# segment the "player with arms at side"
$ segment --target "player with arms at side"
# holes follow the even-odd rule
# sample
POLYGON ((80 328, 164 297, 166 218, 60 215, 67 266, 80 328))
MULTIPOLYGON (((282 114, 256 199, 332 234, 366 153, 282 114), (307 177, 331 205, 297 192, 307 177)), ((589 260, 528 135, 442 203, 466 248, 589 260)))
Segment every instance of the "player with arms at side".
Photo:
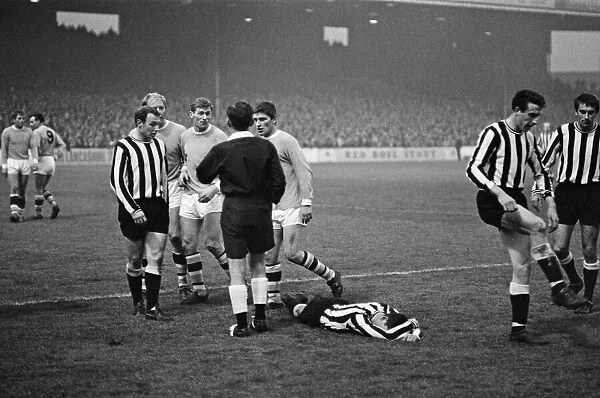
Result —
POLYGON ((38 160, 38 154, 37 147, 34 146, 33 134, 31 129, 25 125, 25 113, 21 110, 16 110, 11 114, 12 125, 4 129, 1 136, 0 161, 2 174, 7 176, 8 182, 10 189, 10 205, 11 213, 9 218, 11 222, 16 223, 24 221, 23 211, 25 207, 26 199, 26 190, 30 173, 37 168, 38 160), (29 159, 29 151, 31 150, 33 165, 29 159))
POLYGON ((173 261, 176 267, 178 278, 178 290, 183 299, 187 296, 189 290, 187 280, 187 268, 181 234, 180 217, 179 217, 182 189, 178 182, 183 161, 183 156, 181 152, 181 134, 187 129, 182 125, 166 119, 167 105, 167 101, 164 96, 155 92, 147 94, 143 99, 141 105, 155 108, 160 114, 160 124, 156 138, 165 143, 168 166, 167 174, 168 178, 169 212, 169 230, 168 234, 172 249, 172 255, 173 261))
POLYGON ((409 318, 389 305, 377 302, 352 303, 340 298, 326 298, 316 295, 311 301, 305 294, 299 293, 297 294, 282 294, 282 301, 293 315, 298 318, 300 322, 314 327, 318 326, 328 330, 339 332, 353 332, 364 336, 385 339, 391 341, 401 341, 416 342, 421 340, 422 336, 419 324, 415 318, 409 318))
POLYGON ((48 184, 55 171, 55 156, 61 157, 64 156, 63 150, 66 146, 61 137, 51 128, 45 125, 45 119, 42 113, 35 113, 30 116, 30 126, 33 131, 34 144, 38 149, 39 161, 37 169, 34 171, 36 192, 35 201, 35 219, 43 219, 42 208, 45 199, 52 208, 50 218, 54 220, 58 216, 60 209, 52 194, 48 189, 48 184))
POLYGON ((118 141, 115 147, 111 169, 110 184, 117 197, 118 203, 118 218, 123 236, 127 239, 128 261, 125 268, 134 306, 134 315, 145 314, 146 320, 169 321, 173 319, 161 312, 158 306, 163 260, 169 224, 166 147, 163 142, 155 138, 160 125, 160 112, 152 107, 144 106, 135 111, 134 117, 136 128, 127 136, 118 141), (145 254, 147 259, 146 273, 146 306, 144 306, 142 287, 142 259, 145 254))
POLYGON ((280 291, 282 276, 281 265, 279 261, 279 253, 282 246, 287 259, 293 263, 305 268, 326 280, 334 297, 341 297, 343 289, 340 273, 326 266, 310 252, 298 249, 302 231, 313 217, 312 210, 312 201, 313 197, 312 180, 313 174, 305 155, 297 140, 288 133, 277 128, 276 109, 274 104, 265 101, 258 104, 255 109, 253 118, 258 134, 275 145, 285 174, 286 182, 285 192, 281 200, 273 209, 272 217, 275 241, 275 247, 266 253, 268 286, 268 305, 273 308, 282 306, 280 291))
POLYGON ((223 197, 219 188, 218 179, 209 184, 199 182, 194 171, 212 147, 227 140, 227 135, 217 127, 210 123, 213 107, 212 103, 207 99, 200 96, 191 104, 189 114, 194 126, 185 131, 181 136, 181 149, 185 162, 182 168, 179 181, 184 190, 181 200, 180 217, 182 235, 189 278, 193 289, 182 299, 182 304, 195 304, 204 302, 208 299, 208 295, 202 273, 203 266, 198 249, 198 236, 203 225, 205 230, 205 247, 217 260, 222 268, 229 274, 229 266, 224 247, 220 225, 223 197))
POLYGON ((244 279, 247 262, 250 269, 252 297, 255 309, 255 314, 251 326, 258 332, 268 332, 266 319, 267 281, 265 273, 265 252, 274 246, 273 231, 271 221, 272 204, 279 202, 285 190, 285 178, 275 147, 269 142, 255 136, 248 131, 253 122, 253 108, 247 103, 241 101, 227 108, 228 126, 235 130, 228 140, 213 147, 196 169, 198 180, 205 184, 210 184, 219 175, 222 192, 225 196, 221 219, 221 224, 225 248, 229 260, 231 277, 229 291, 232 307, 237 323, 230 328, 230 335, 234 337, 244 337, 249 335, 247 316, 248 309, 246 284, 244 279))
POLYGON ((478 143, 466 170, 467 177, 479 188, 477 195, 477 206, 480 217, 485 223, 498 228, 502 244, 507 250, 512 264, 513 270, 509 291, 512 310, 512 326, 509 341, 527 344, 547 344, 548 340, 531 335, 526 329, 530 301, 529 286, 531 267, 530 263, 532 254, 550 283, 553 303, 569 308, 576 308, 583 304, 586 300, 573 294, 564 281, 559 262, 548 241, 547 231, 553 231, 559 223, 552 191, 552 185, 548 172, 541 163, 541 157, 534 137, 530 130, 537 122, 546 104, 543 95, 531 90, 520 90, 514 96, 511 103, 512 113, 506 119, 489 125, 483 129, 479 136, 478 143), (528 210, 526 197, 522 192, 524 186, 526 165, 532 170, 535 183, 546 200, 548 223, 528 210))
MULTIPOLYGON (((555 193, 559 223, 554 235, 554 249, 562 266, 570 281, 570 287, 576 294, 585 287, 584 296, 588 301, 574 312, 580 314, 588 314, 593 312, 592 300, 599 269, 597 250, 600 220, 600 129, 594 120, 599 110, 599 98, 592 94, 582 93, 574 99, 574 112, 577 119, 575 122, 563 124, 553 133, 542 162, 548 169, 557 161, 557 172, 555 193), (575 267, 575 261, 569 247, 571 238, 575 225, 579 220, 580 226, 583 257, 583 282, 575 267)), ((542 199, 538 191, 532 191, 532 202, 535 207, 539 207, 542 199)))

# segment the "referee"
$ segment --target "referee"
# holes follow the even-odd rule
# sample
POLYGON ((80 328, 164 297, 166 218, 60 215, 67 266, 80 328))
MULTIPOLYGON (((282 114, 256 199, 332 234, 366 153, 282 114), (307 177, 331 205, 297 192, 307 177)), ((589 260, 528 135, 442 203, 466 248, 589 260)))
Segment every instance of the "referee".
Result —
POLYGON ((134 304, 133 315, 144 314, 147 320, 168 321, 173 319, 160 312, 158 304, 164 250, 166 245, 169 222, 169 211, 167 201, 167 162, 165 152, 165 144, 155 138, 160 122, 160 113, 155 108, 144 106, 135 111, 134 115, 135 129, 126 137, 118 141, 115 148, 111 170, 110 183, 117 197, 119 206, 118 217, 122 234, 127 240, 128 259, 126 270, 128 282, 134 304), (145 252, 148 263, 145 270, 147 303, 144 307, 142 288, 142 258, 145 252))

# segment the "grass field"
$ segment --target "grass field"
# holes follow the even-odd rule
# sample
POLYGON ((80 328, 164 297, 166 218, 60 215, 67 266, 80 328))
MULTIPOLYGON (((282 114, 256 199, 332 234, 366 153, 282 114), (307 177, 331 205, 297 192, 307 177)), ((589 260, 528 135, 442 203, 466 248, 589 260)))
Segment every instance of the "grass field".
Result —
MULTIPOLYGON (((57 220, 32 221, 33 180, 28 190, 27 221, 21 224, 9 224, 7 180, 0 177, 0 396, 123 396, 205 396, 308 397, 312 396, 445 397, 484 396, 600 396, 600 314, 578 315, 550 304, 550 291, 540 270, 534 266, 531 287, 530 328, 547 336, 552 344, 540 348, 509 344, 510 312, 508 289, 511 271, 494 229, 483 224, 476 214, 474 202, 475 188, 464 176, 464 163, 412 163, 315 165, 315 214, 302 245, 345 276, 346 299, 384 301, 420 320, 425 339, 416 344, 391 342, 309 328, 295 322, 285 310, 269 311, 271 332, 241 340, 228 337, 227 328, 233 323, 225 276, 212 258, 205 253, 205 277, 211 296, 209 304, 186 307, 178 305, 175 268, 167 254, 161 306, 176 317, 175 323, 157 324, 130 315, 131 304, 124 274, 125 250, 116 219, 116 202, 108 184, 108 167, 60 166, 51 187, 63 210, 57 220)), ((284 291, 303 290, 310 294, 328 294, 328 287, 305 269, 284 262, 284 291)), ((576 258, 582 257, 577 229, 571 246, 576 258)))

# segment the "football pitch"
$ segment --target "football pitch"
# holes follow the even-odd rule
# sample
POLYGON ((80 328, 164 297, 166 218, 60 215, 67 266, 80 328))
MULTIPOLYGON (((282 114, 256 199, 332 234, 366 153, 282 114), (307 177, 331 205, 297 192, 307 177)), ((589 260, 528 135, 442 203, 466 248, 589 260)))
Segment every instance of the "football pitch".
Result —
MULTIPOLYGON (((176 290, 176 272, 167 245, 160 307, 176 318, 172 323, 155 323, 133 316, 125 275, 126 249, 116 219, 116 200, 108 184, 109 166, 59 166, 50 188, 62 209, 59 218, 41 220, 33 220, 33 180, 29 182, 25 223, 10 224, 7 180, 0 177, 0 396, 80 396, 309 397, 339 397, 590 396, 600 396, 600 314, 578 315, 550 303, 550 290, 540 269, 533 265, 529 328, 548 337, 550 345, 534 347, 508 343, 511 315, 507 291, 512 271, 495 230, 479 221, 474 202, 476 187, 464 176, 464 162, 414 163, 314 164, 314 216, 300 245, 344 275, 345 298, 352 301, 378 301, 388 303, 421 323, 424 339, 417 343, 394 342, 310 328, 295 322, 286 310, 270 310, 267 314, 272 331, 238 340, 227 335, 233 321, 227 288, 227 279, 214 258, 203 251, 204 273, 210 296, 209 303, 181 307, 176 290)), ((311 273, 282 259, 284 282, 281 290, 329 295, 328 287, 311 273)), ((581 250, 577 227, 571 244, 581 274, 581 250)))

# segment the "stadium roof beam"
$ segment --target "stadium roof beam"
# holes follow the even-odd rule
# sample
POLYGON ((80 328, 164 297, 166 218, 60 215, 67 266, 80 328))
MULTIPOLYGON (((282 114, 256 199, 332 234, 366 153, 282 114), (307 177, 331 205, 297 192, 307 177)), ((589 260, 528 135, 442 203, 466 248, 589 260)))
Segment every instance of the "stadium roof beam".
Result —
POLYGON ((508 11, 551 14, 592 17, 600 18, 600 5, 591 5, 588 10, 585 5, 581 5, 581 9, 571 9, 553 8, 541 6, 535 7, 533 3, 524 1, 522 6, 515 5, 515 2, 511 0, 497 0, 490 2, 475 0, 365 0, 369 2, 376 2, 392 4, 399 3, 453 7, 466 8, 491 9, 501 11, 508 11))

